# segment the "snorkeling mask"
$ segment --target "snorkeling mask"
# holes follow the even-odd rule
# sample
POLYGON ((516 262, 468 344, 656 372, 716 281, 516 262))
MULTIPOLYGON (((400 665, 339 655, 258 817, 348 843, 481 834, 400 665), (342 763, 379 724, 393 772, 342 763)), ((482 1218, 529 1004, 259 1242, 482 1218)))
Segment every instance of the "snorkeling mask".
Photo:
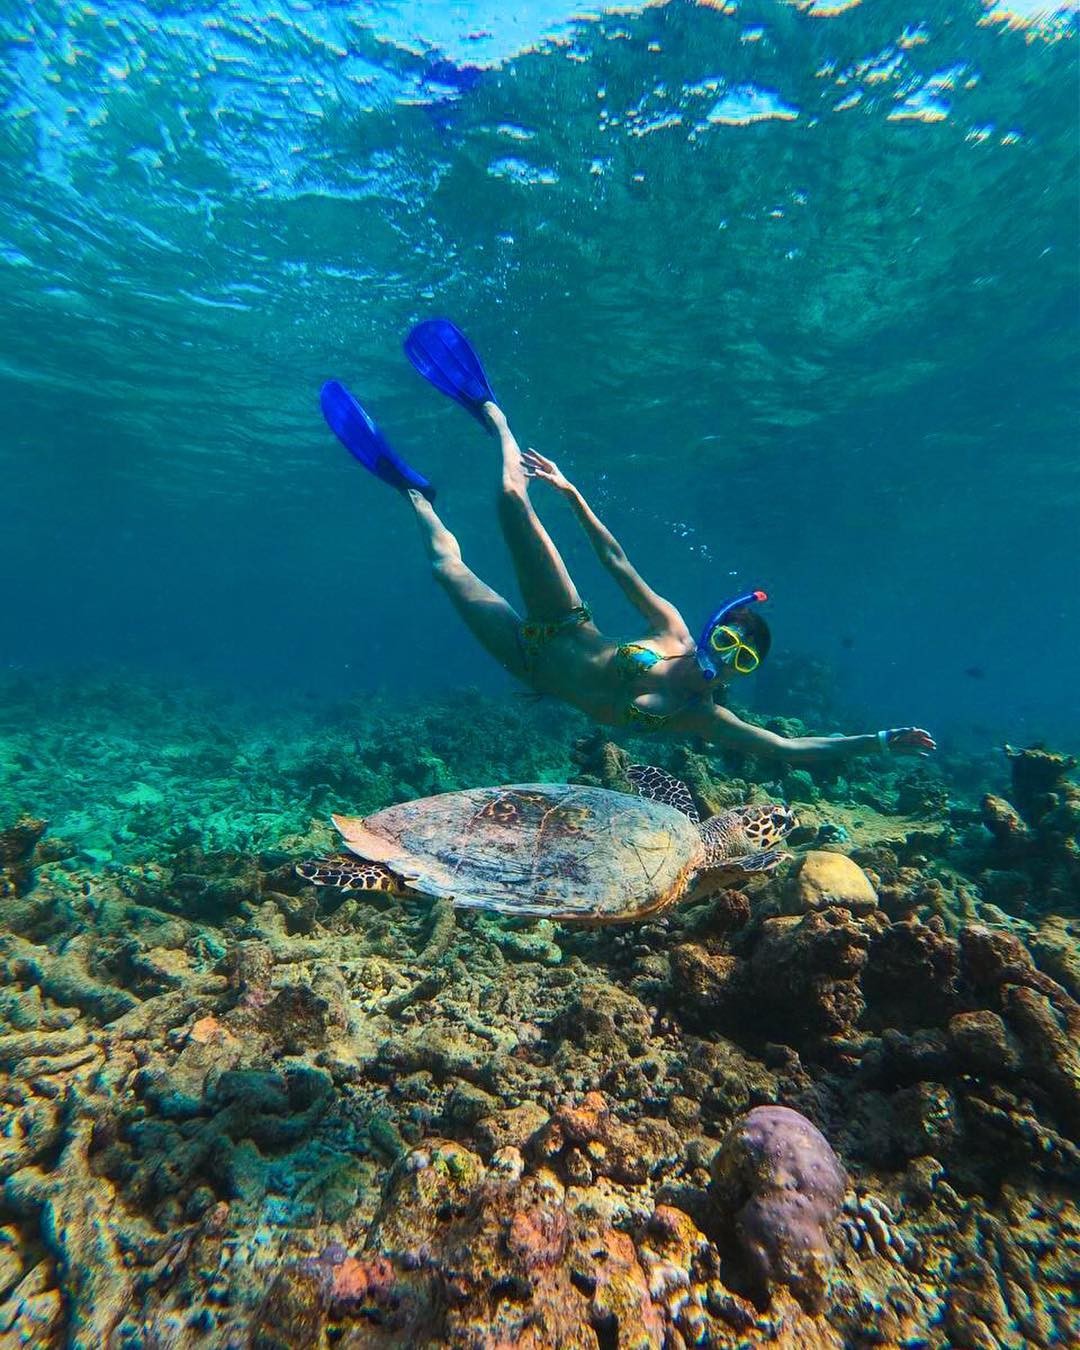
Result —
POLYGON ((719 676, 718 663, 725 664, 740 674, 751 674, 760 664, 760 656, 753 646, 747 643, 738 628, 724 622, 732 613, 749 604, 764 602, 768 597, 763 590, 755 590, 727 602, 711 616, 702 630, 696 649, 696 658, 704 678, 711 681, 719 676))

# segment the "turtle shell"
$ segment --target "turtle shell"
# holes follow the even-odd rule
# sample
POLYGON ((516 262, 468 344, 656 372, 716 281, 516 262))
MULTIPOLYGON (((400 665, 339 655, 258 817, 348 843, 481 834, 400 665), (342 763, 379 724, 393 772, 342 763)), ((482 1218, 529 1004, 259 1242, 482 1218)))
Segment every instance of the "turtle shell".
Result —
POLYGON ((698 825, 672 806, 596 787, 541 783, 479 788, 404 802, 365 818, 332 817, 350 851, 367 860, 383 863, 415 892, 451 899, 457 906, 487 909, 507 914, 620 923, 679 901, 706 855, 698 825))

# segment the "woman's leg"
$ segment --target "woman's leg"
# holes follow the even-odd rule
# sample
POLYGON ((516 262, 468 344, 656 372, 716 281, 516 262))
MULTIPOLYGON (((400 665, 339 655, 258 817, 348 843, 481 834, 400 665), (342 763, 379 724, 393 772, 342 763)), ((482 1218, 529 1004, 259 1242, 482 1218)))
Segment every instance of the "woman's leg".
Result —
POLYGON ((434 575, 477 640, 508 672, 520 679, 527 678, 519 634, 521 618, 506 600, 483 582, 464 564, 458 542, 440 519, 431 503, 417 490, 409 490, 407 494, 423 537, 434 575))
POLYGON ((498 514, 528 616, 537 620, 555 620, 581 605, 581 598, 556 547, 536 514, 528 495, 528 481, 521 466, 521 452, 504 415, 494 403, 487 403, 484 410, 499 436, 502 456, 502 480, 498 503, 498 514))

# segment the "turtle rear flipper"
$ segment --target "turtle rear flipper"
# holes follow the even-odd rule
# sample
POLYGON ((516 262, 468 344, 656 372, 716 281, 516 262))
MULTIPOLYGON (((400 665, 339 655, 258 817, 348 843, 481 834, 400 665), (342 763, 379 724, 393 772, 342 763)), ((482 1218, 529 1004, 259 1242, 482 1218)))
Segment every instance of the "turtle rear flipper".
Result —
POLYGON ((671 806, 696 823, 700 820, 699 814, 689 787, 683 782, 660 768, 648 765, 632 764, 626 770, 627 776, 638 795, 648 800, 656 801, 671 806))
POLYGON ((345 854, 329 857, 299 861, 294 868, 299 877, 316 885, 332 886, 344 891, 373 890, 401 895, 408 894, 409 890, 395 874, 382 863, 365 861, 345 854))

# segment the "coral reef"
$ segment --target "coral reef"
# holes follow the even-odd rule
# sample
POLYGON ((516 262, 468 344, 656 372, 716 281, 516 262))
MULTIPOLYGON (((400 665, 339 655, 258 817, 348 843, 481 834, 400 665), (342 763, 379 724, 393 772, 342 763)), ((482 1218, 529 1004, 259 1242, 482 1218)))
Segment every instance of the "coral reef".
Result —
POLYGON ((23 895, 32 884, 32 862, 35 848, 47 829, 46 822, 25 817, 0 833, 0 898, 23 895))
POLYGON ((756 1290, 766 1304, 775 1286, 787 1286, 811 1312, 825 1307, 839 1217, 847 1185, 844 1169, 824 1136, 805 1117, 785 1106, 758 1106, 734 1123, 712 1159, 710 1193, 722 1224, 732 1225, 756 1290))
POLYGON ((1029 918, 1051 913, 1076 915, 1080 908, 1080 786, 1069 779, 1077 760, 1039 748, 1019 750, 1005 747, 1012 781, 1009 799, 986 793, 980 803, 982 820, 992 839, 978 875, 986 896, 1006 910, 1029 918))
POLYGON ((420 711, 379 704, 268 721, 149 689, 27 690, 0 719, 5 762, 22 766, 4 782, 0 836, 0 1345, 94 1350, 421 1346, 782 1346, 1048 1347, 1080 1340, 1072 1287, 1080 1260, 1080 958, 1077 947, 1075 789, 1068 759, 1037 749, 1005 759, 1013 785, 955 787, 960 779, 874 764, 845 777, 742 763, 734 777, 719 758, 672 746, 661 757, 707 811, 793 792, 806 819, 802 858, 750 897, 727 892, 630 929, 574 930, 454 912, 452 906, 313 891, 293 876, 292 859, 331 843, 324 814, 469 782, 576 776, 617 787, 631 753, 550 708, 490 705, 471 695, 420 711))
POLYGON ((842 853, 813 850, 805 853, 793 870, 786 897, 785 913, 798 914, 839 906, 856 914, 866 914, 877 908, 877 896, 866 874, 849 858, 842 853))

